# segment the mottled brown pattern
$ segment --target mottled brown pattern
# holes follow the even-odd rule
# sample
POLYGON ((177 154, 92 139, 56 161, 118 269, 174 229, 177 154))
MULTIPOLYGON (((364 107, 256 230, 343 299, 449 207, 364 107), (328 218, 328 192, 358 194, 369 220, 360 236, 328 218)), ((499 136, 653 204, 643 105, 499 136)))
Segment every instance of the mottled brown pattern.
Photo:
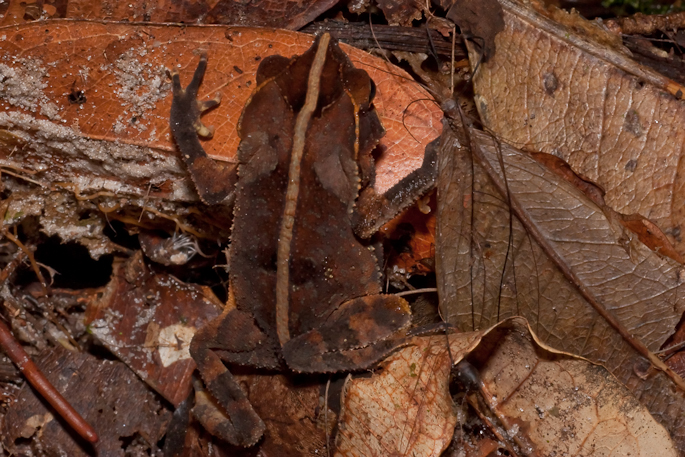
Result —
MULTIPOLYGON (((223 361, 270 370, 284 365, 296 372, 322 373, 367 368, 404 343, 402 330, 410 323, 410 311, 405 299, 381 294, 379 265, 373 249, 355 234, 355 229, 365 217, 354 210, 360 184, 373 185, 374 177, 372 152, 384 132, 373 107, 374 84, 365 71, 355 69, 335 42, 318 59, 325 57, 319 80, 313 79, 309 72, 316 61, 317 42, 307 53, 289 60, 279 56, 265 58, 257 71, 258 86, 242 113, 238 132, 241 139, 230 255, 229 305, 221 316, 197 332, 190 349, 208 389, 231 420, 220 423, 204 403, 193 412, 213 434, 234 444, 248 446, 259 440, 265 427, 223 361), (287 323, 287 338, 280 344, 277 336, 276 287, 278 272, 277 252, 288 183, 299 181, 288 261, 287 314, 280 324, 287 323), (291 173, 295 126, 309 91, 319 90, 318 101, 308 122, 298 179, 291 173)), ((204 200, 213 184, 198 175, 199 163, 209 163, 197 138, 200 111, 194 99, 206 63, 203 57, 189 88, 183 91, 175 75, 171 124, 180 150, 204 200)), ((425 169, 404 184, 403 199, 378 195, 367 189, 368 198, 378 200, 381 214, 391 218, 401 206, 433 183, 435 158, 424 161, 425 169)))

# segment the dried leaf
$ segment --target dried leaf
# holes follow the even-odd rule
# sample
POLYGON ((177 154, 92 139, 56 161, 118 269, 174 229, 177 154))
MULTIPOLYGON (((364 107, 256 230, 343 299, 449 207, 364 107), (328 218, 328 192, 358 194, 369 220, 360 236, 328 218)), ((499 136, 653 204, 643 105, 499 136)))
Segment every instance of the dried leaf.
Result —
POLYGON ((383 12, 387 20, 389 25, 411 26, 413 21, 422 19, 423 15, 423 8, 427 5, 418 0, 378 0, 378 6, 383 12))
MULTIPOLYGON (((486 126, 505 141, 522 149, 546 152, 565 159, 574 171, 596 183, 606 191, 605 200, 612 209, 625 214, 637 213, 652 221, 664 231, 680 255, 685 254, 685 242, 681 234, 685 229, 685 164, 683 157, 685 107, 681 101, 685 89, 661 75, 634 62, 612 44, 616 39, 596 25, 574 16, 561 25, 518 3, 502 0, 506 27, 496 38, 497 52, 489 62, 481 64, 474 80, 477 107, 486 126)), ((479 54, 471 52, 472 66, 480 60, 479 54)), ((559 12, 554 18, 564 18, 559 12)))
POLYGON ((338 432, 336 456, 350 457, 355 456, 371 457, 392 455, 401 456, 439 456, 451 441, 457 419, 454 413, 449 388, 451 364, 450 353, 456 363, 477 345, 483 332, 474 332, 449 336, 450 352, 446 347, 446 336, 438 336, 413 339, 409 346, 395 353, 382 362, 373 377, 353 379, 346 385, 338 432))
MULTIPOLYGON (((3 148, 5 159, 14 151, 13 160, 42 170, 35 180, 52 171, 57 181, 74 181, 74 172, 64 169, 62 162, 83 163, 78 170, 91 176, 79 183, 81 191, 107 189, 146 195, 152 182, 155 187, 149 196, 192 199, 193 191, 189 189, 169 135, 170 86, 164 68, 173 66, 179 68, 182 80, 188 80, 197 63, 196 49, 208 51, 209 67, 204 81, 202 97, 221 91, 224 95, 222 104, 202 119, 206 124, 216 126, 215 138, 204 145, 214 159, 234 162, 238 141, 235 129, 243 106, 255 87, 254 75, 262 57, 274 54, 290 55, 300 54, 310 47, 313 37, 286 31, 230 27, 157 26, 54 21, 49 23, 34 23, 0 30, 1 73, 4 79, 0 88, 0 127, 19 139, 22 149, 6 143, 3 148)), ((427 93, 404 72, 359 50, 342 45, 355 64, 368 71, 376 83, 378 91, 375 104, 387 132, 381 144, 384 154, 378 159, 376 189, 382 192, 421 165, 425 146, 440 133, 442 112, 430 102, 427 93)))
POLYGON ((39 453, 50 456, 68 455, 76 457, 94 455, 122 455, 122 443, 139 436, 146 440, 149 450, 156 449, 156 444, 162 437, 171 416, 170 412, 148 388, 123 364, 117 361, 102 361, 85 353, 72 352, 58 346, 47 351, 36 363, 56 387, 98 432, 100 439, 90 450, 84 449, 82 441, 76 441, 72 432, 56 419, 27 384, 23 387, 16 401, 12 402, 3 422, 2 436, 4 448, 16 454, 27 455, 21 439, 34 437, 40 447, 39 453))
POLYGON ((458 25, 462 33, 471 45, 482 52, 482 58, 483 62, 487 62, 495 53, 496 48, 495 37, 504 27, 503 15, 502 8, 497 0, 453 0, 452 5, 447 14, 447 18, 451 20, 458 25))
POLYGON ((512 439, 527 453, 536 452, 540 455, 605 455, 608 449, 612 455, 674 456, 678 453, 666 430, 652 418, 646 408, 639 403, 624 386, 602 367, 542 345, 521 319, 513 319, 500 325, 484 337, 471 360, 479 370, 485 391, 490 393, 491 406, 512 439))
POLYGON ((685 305, 679 299, 685 292, 681 279, 681 265, 646 248, 624 229, 615 213, 602 211, 573 185, 526 155, 475 130, 469 130, 470 139, 462 133, 444 140, 447 150, 454 146, 454 154, 443 155, 439 202, 437 271, 442 314, 448 321, 465 330, 484 328, 512 314, 525 316, 542 341, 567 352, 577 354, 604 365, 640 399, 657 419, 669 429, 680 446, 685 438, 682 433, 684 397, 672 384, 683 381, 672 372, 670 380, 662 371, 642 376, 649 366, 646 357, 656 364, 664 365, 653 355, 669 337, 680 319, 685 305), (471 165, 467 147, 470 144, 483 167, 471 165), (500 159, 506 168, 506 184, 500 171, 500 159), (515 215, 508 209, 509 198, 515 215))
POLYGON ((616 455, 659 456, 678 455, 667 433, 614 377, 603 368, 571 355, 556 351, 539 343, 523 318, 513 318, 485 331, 450 335, 447 350, 448 337, 438 336, 417 338, 407 347, 387 359, 378 373, 370 378, 356 378, 348 383, 341 420, 337 456, 439 456, 450 441, 456 421, 447 385, 451 367, 467 356, 479 371, 484 399, 506 431, 505 436, 515 442, 525 455, 604 455, 608 448, 616 455))
POLYGON ((150 273, 144 263, 139 251, 124 264, 116 266, 111 280, 98 300, 90 303, 86 315, 86 320, 92 334, 107 348, 171 403, 176 407, 189 395, 191 388, 191 378, 196 366, 189 353, 189 346, 195 331, 220 313, 222 306, 209 288, 185 284, 169 275, 150 273))
POLYGON ((598 186, 573 172, 569 165, 561 159, 550 154, 535 152, 527 152, 533 159, 542 164, 576 187, 598 206, 607 212, 615 213, 615 216, 623 226, 635 233, 640 241, 651 249, 669 257, 679 263, 684 263, 682 256, 676 251, 670 241, 658 226, 642 216, 637 214, 631 215, 623 215, 616 213, 606 206, 604 199, 604 191, 598 186))
POLYGON ((60 18, 135 22, 223 24, 245 26, 275 27, 293 30, 297 30, 315 19, 336 4, 336 0, 283 1, 263 0, 228 0, 208 1, 185 0, 181 1, 159 0, 148 0, 144 2, 121 2, 81 0, 63 0, 51 3, 33 0, 7 0, 7 11, 0 11, 3 15, 0 25, 12 25, 45 18, 56 19, 60 18))

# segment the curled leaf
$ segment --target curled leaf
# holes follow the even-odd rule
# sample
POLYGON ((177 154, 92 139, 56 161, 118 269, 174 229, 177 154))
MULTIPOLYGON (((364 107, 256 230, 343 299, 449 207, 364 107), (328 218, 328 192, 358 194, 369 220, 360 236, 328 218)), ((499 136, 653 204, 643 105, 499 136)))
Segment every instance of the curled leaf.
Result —
POLYGON ((673 456, 678 454, 666 430, 653 419, 645 407, 635 400, 628 390, 605 369, 580 358, 554 350, 541 344, 522 318, 511 318, 485 331, 415 338, 411 344, 386 360, 379 372, 370 378, 355 378, 347 384, 338 440, 337 456, 439 456, 451 440, 457 422, 448 388, 450 369, 466 357, 473 365, 482 396, 502 429, 505 437, 517 446, 523 455, 574 455, 597 456, 604 455, 673 456))

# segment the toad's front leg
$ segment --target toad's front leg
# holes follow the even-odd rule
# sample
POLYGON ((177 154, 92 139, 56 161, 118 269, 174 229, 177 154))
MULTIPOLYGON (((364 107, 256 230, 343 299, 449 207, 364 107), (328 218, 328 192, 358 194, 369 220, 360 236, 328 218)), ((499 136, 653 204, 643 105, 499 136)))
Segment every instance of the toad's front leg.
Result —
MULTIPOLYGON (((224 313, 196 332, 191 344, 191 354, 209 391, 218 405, 204 402, 193 409, 193 414, 210 433, 235 445, 248 447, 255 444, 261 437, 265 429, 264 423, 255 412, 247 397, 222 360, 239 364, 274 368, 279 364, 273 350, 264 342, 268 339, 255 323, 251 315, 236 309, 232 306, 227 306, 224 313)), ((203 112, 218 105, 218 99, 200 102, 195 99, 206 68, 206 56, 202 56, 192 81, 184 91, 181 86, 178 73, 172 72, 173 88, 173 98, 170 122, 171 129, 182 157, 187 166, 202 200, 209 204, 226 203, 234 193, 237 176, 235 166, 216 162, 207 156, 197 136, 211 136, 213 130, 201 124, 200 117, 203 112)))
POLYGON ((220 102, 219 93, 214 99, 203 101, 197 101, 197 94, 207 66, 207 57, 203 54, 195 71, 193 79, 186 89, 182 88, 177 70, 171 71, 173 98, 170 117, 170 127, 177 145, 192 177, 201 199, 208 204, 217 204, 231 201, 234 194, 235 185, 237 181, 237 165, 221 162, 217 162, 208 157, 199 140, 198 136, 209 138, 213 135, 213 129, 202 124, 200 117, 203 113, 217 106, 220 102))

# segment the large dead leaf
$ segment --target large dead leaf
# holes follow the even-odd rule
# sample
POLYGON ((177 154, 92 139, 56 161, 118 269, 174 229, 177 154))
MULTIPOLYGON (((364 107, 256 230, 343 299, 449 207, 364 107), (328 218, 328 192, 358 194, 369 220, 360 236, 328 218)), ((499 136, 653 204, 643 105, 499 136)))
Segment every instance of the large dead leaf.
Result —
MULTIPOLYGON (((520 148, 545 152, 561 157, 578 173, 598 184, 606 191, 606 203, 623 214, 638 213, 656 223, 669 237, 681 255, 685 253, 685 166, 683 146, 685 138, 685 106, 681 100, 685 89, 661 75, 634 62, 615 45, 616 39, 595 24, 557 12, 555 17, 567 23, 562 25, 514 1, 502 0, 506 27, 496 38, 497 52, 487 63, 481 63, 474 79, 477 107, 486 126, 506 141, 520 148)), ((473 66, 480 62, 480 56, 471 52, 473 66)))
POLYGON ((482 53, 483 61, 487 61, 495 51, 495 37, 504 27, 502 8, 497 0, 463 0, 457 1, 453 0, 447 13, 447 17, 458 25, 465 38, 482 53), (484 20, 485 16, 489 19, 484 20))
MULTIPOLYGON (((216 127, 215 138, 205 144, 208 154, 219 160, 234 161, 239 140, 235 130, 244 104, 254 89, 254 75, 262 57, 275 54, 291 56, 310 48, 313 36, 280 30, 233 27, 151 26, 71 21, 53 21, 0 29, 0 74, 4 77, 0 86, 0 128, 4 129, 2 165, 21 164, 42 172, 32 178, 37 179, 51 171, 57 175, 53 181, 76 180, 79 174, 88 174, 88 179, 78 180, 78 189, 111 190, 159 197, 189 199, 192 192, 180 177, 183 173, 169 135, 170 85, 164 69, 178 67, 183 81, 188 81, 197 64, 199 48, 208 52, 209 65, 200 97, 223 93, 222 104, 202 119, 205 123, 216 127), (130 178, 124 185, 121 176, 130 178)), ((387 133, 381 144, 384 152, 378 161, 376 188, 382 192, 421 165, 425 146, 440 133, 442 113, 428 100, 428 94, 403 71, 362 51, 343 45, 355 65, 370 72, 378 88, 375 104, 387 133)))
POLYGON ((465 357, 477 368, 483 384, 481 390, 485 401, 498 420, 504 435, 518 446, 522 455, 596 455, 675 456, 677 452, 667 433, 633 397, 628 390, 603 368, 576 357, 556 351, 539 343, 523 319, 514 318, 485 331, 419 338, 384 362, 380 371, 370 378, 356 378, 348 383, 341 420, 337 456, 439 456, 451 440, 457 422, 448 388, 450 368, 465 357))
POLYGON ((674 384, 683 382, 653 355, 673 332, 685 306, 680 298, 685 292, 680 264, 648 249, 623 227, 613 211, 604 212, 573 185, 520 151, 494 141, 491 136, 474 130, 445 138, 439 187, 438 255, 436 259, 442 316, 463 330, 485 328, 508 316, 521 315, 526 317, 541 340, 550 345, 603 364, 634 393, 659 421, 669 429, 681 448, 685 448, 683 408, 685 403, 682 392, 674 384), (650 369, 648 359, 661 366, 667 373, 650 369), (468 148, 469 143, 478 161, 472 166, 468 148), (500 170, 500 162, 506 169, 506 181, 500 170))

